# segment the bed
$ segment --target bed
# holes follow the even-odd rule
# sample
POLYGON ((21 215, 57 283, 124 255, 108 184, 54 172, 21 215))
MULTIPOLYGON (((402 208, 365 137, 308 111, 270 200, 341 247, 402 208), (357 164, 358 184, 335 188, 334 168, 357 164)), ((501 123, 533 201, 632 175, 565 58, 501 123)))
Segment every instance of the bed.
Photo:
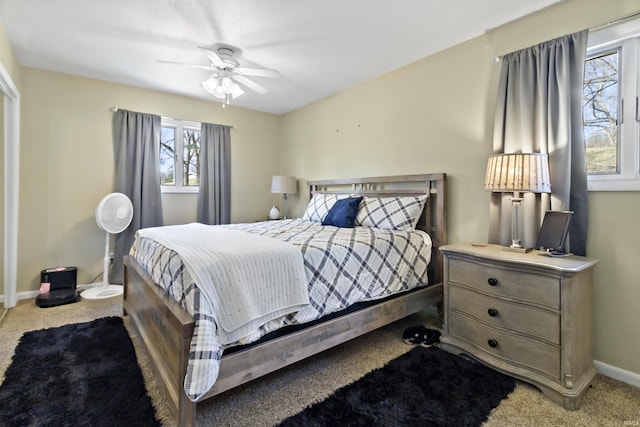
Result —
MULTIPOLYGON (((446 175, 442 173, 331 180, 316 180, 307 182, 309 205, 303 219, 247 224, 233 224, 228 228, 271 237, 280 236, 285 228, 302 228, 304 233, 321 236, 318 226, 329 230, 336 235, 343 230, 322 226, 309 220, 311 201, 362 197, 371 202, 396 198, 421 198, 423 205, 412 226, 425 236, 430 246, 430 254, 420 275, 409 288, 403 288, 405 279, 392 295, 384 293, 367 294, 363 302, 336 304, 329 313, 319 313, 320 319, 302 315, 305 309, 282 316, 293 323, 278 318, 275 325, 271 322, 257 333, 232 345, 222 345, 224 350, 215 360, 217 371, 214 382, 195 398, 186 385, 193 375, 192 340, 200 339, 204 314, 191 315, 187 310, 184 295, 168 289, 146 264, 141 248, 145 240, 135 242, 130 256, 125 257, 125 286, 124 311, 136 333, 140 336, 153 367, 174 410, 179 425, 194 425, 197 402, 206 399, 407 316, 430 306, 440 306, 442 299, 442 259, 438 248, 446 243, 446 175), (305 321, 294 320, 299 314, 305 321)), ((351 233, 376 234, 378 225, 374 223, 375 227, 355 227, 351 233)), ((398 240, 397 235, 407 235, 416 233, 393 231, 393 241, 398 240)), ((305 258, 305 269, 309 278, 309 268, 305 258)), ((409 252, 406 246, 397 252, 409 252)))

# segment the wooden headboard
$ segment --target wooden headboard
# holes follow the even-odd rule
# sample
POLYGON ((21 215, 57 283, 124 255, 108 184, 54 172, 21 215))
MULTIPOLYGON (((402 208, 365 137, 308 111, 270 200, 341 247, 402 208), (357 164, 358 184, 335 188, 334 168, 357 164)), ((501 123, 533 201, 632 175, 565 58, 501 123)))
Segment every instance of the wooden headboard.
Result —
POLYGON ((433 283, 442 283, 443 275, 442 256, 438 248, 446 244, 447 231, 446 226, 446 173, 434 173, 429 174, 402 175, 362 178, 319 180, 307 181, 309 201, 314 193, 329 194, 345 194, 375 197, 416 195, 427 194, 428 196, 425 207, 416 227, 428 233, 433 243, 432 254, 430 265, 434 272, 433 283))

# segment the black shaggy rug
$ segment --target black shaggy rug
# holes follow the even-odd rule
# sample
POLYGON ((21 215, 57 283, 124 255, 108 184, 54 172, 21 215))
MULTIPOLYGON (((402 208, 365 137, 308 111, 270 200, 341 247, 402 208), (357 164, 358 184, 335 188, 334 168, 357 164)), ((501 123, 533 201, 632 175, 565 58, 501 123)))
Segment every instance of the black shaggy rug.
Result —
POLYGON ((300 413, 285 420, 280 426, 464 426, 479 426, 484 422, 492 409, 514 389, 515 383, 513 379, 470 360, 454 355, 435 347, 428 348, 416 347, 383 367, 373 371, 351 384, 339 389, 323 401, 308 407, 300 413))
POLYGON ((120 317, 107 317, 88 322, 24 333, 21 338, 0 389, 0 426, 110 426, 160 426, 146 389, 132 343, 120 317))

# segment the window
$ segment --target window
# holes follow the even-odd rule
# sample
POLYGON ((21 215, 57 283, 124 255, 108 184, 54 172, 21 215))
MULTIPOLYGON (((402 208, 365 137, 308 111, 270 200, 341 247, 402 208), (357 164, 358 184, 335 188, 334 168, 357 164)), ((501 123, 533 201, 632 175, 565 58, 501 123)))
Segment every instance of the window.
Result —
POLYGON ((585 75, 583 99, 584 129, 587 170, 589 174, 616 174, 620 172, 618 150, 619 152, 618 127, 618 106, 620 98, 618 79, 619 75, 619 49, 609 52, 605 52, 588 58, 585 65, 585 75))
POLYGON ((640 134, 639 130, 640 114, 638 100, 640 69, 638 65, 640 44, 640 21, 633 21, 590 34, 585 66, 583 100, 583 118, 589 191, 640 191, 640 134))
POLYGON ((160 145, 160 160, 161 186, 162 192, 197 192, 200 178, 200 124, 196 123, 163 118, 160 145))

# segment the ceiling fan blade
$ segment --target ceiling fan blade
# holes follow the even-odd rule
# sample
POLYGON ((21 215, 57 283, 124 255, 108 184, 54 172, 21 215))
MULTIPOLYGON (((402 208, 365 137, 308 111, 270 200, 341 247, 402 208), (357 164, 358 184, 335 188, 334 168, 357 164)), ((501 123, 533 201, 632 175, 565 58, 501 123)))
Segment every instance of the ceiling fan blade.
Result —
POLYGON ((249 68, 243 67, 236 67, 233 71, 241 75, 249 76, 272 77, 279 77, 280 74, 277 70, 269 69, 249 68))
POLYGON ((242 84, 253 91, 260 94, 264 94, 268 92, 268 90, 262 86, 245 77, 241 75, 233 74, 232 77, 233 79, 242 84))
POLYGON ((199 50, 200 48, 207 56, 210 60, 216 67, 224 68, 227 66, 217 53, 213 50, 205 47, 199 46, 199 50))
POLYGON ((188 67, 206 69, 211 71, 212 67, 208 65, 202 65, 185 63, 179 62, 162 60, 158 60, 157 62, 162 63, 177 65, 187 66, 188 67))

